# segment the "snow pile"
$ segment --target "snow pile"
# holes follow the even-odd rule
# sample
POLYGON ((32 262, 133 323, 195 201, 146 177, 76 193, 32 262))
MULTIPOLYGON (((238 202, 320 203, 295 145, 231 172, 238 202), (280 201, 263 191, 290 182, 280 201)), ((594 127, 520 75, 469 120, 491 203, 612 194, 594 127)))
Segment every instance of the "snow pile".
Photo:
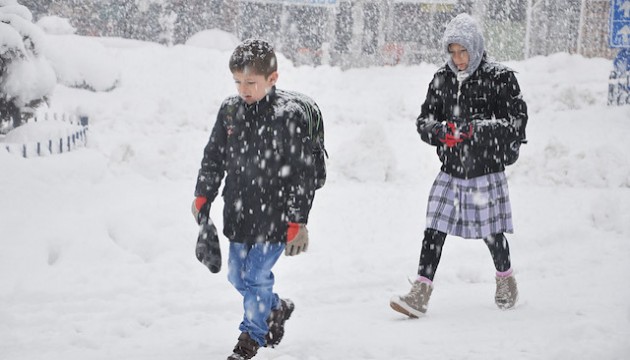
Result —
POLYGON ((46 16, 39 19, 36 23, 42 30, 48 34, 57 35, 67 35, 74 34, 76 30, 70 23, 67 19, 56 16, 46 16))
POLYGON ((186 41, 185 45, 224 51, 232 52, 239 43, 238 38, 232 34, 226 32, 218 29, 209 29, 197 33, 193 35, 186 41))
POLYGON ((369 123, 356 134, 353 134, 347 138, 347 144, 363 151, 343 151, 335 156, 336 166, 340 174, 349 179, 361 182, 381 182, 391 180, 394 176, 393 172, 396 167, 396 161, 391 146, 388 142, 382 141, 382 136, 385 131, 382 125, 375 123, 369 123))

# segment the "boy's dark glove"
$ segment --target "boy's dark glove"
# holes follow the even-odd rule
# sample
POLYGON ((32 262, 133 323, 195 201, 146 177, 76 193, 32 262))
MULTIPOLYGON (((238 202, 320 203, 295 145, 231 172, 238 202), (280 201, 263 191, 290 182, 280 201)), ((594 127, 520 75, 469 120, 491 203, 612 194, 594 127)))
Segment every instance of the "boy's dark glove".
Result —
POLYGON ((294 256, 307 251, 309 238, 308 237, 308 231, 305 224, 289 223, 287 233, 287 242, 285 250, 285 256, 294 256))
POLYGON ((191 207, 191 211, 194 217, 197 224, 201 224, 201 216, 204 215, 209 218, 210 205, 207 200, 207 198, 202 196, 197 196, 193 201, 191 207))
POLYGON ((213 222, 209 217, 207 212, 200 212, 198 217, 199 221, 199 232, 195 251, 197 259, 213 273, 218 273, 220 270, 222 261, 221 252, 217 230, 213 222))

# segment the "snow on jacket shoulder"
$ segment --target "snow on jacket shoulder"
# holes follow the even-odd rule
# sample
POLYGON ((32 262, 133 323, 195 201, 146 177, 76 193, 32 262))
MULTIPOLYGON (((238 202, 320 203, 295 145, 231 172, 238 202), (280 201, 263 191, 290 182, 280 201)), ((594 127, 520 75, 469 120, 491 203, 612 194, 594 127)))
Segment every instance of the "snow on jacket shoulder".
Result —
POLYGON ((525 139, 522 125, 527 123, 527 108, 522 96, 519 85, 513 71, 504 65, 488 61, 484 55, 481 65, 465 80, 460 84, 455 73, 446 65, 437 70, 431 82, 417 122, 417 129, 423 141, 437 147, 437 153, 442 163, 442 171, 459 178, 470 178, 505 170, 506 148, 512 140, 525 139), (474 136, 453 147, 447 147, 435 137, 436 128, 442 126, 444 122, 469 123, 474 127, 474 136))
POLYGON ((301 100, 293 93, 274 89, 263 100, 249 106, 237 96, 227 98, 221 106, 209 141, 205 149, 195 191, 195 196, 206 196, 211 202, 217 195, 222 179, 225 174, 223 218, 224 222, 224 234, 232 241, 250 243, 266 241, 277 242, 286 242, 287 222, 307 223, 315 189, 311 143, 304 138, 308 135, 307 123, 304 119, 304 105, 297 106, 296 101, 301 100))

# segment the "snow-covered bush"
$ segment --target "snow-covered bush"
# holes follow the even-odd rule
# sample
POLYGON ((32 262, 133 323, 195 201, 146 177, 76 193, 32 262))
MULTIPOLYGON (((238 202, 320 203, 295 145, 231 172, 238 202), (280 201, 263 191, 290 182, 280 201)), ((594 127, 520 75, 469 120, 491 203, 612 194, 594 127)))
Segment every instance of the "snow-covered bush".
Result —
POLYGON ((119 62, 115 59, 113 50, 107 47, 96 38, 85 37, 74 35, 56 35, 48 34, 47 39, 47 46, 45 50, 45 55, 56 72, 59 83, 69 87, 85 89, 92 91, 111 91, 119 85, 120 77, 120 69, 119 62))
POLYGON ((40 19, 37 24, 46 34, 46 46, 43 50, 45 56, 49 61, 57 76, 57 82, 66 86, 94 91, 109 91, 115 88, 119 84, 120 72, 118 63, 113 57, 112 51, 105 46, 96 38, 78 36, 74 35, 76 30, 67 19, 55 16, 47 16, 40 19))

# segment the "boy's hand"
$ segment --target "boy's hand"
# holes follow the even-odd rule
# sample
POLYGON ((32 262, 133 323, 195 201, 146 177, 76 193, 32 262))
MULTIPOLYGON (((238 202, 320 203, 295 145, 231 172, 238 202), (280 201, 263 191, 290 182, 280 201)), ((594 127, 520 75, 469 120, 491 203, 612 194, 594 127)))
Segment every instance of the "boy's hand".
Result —
POLYGON ((207 198, 202 196, 198 196, 193 200, 191 208, 191 211, 194 217, 197 224, 200 224, 201 215, 204 214, 209 217, 210 204, 207 202, 207 198))
POLYGON ((292 256, 300 254, 302 252, 306 252, 308 247, 308 231, 305 224, 289 223, 287 233, 287 242, 285 250, 285 256, 292 256))

